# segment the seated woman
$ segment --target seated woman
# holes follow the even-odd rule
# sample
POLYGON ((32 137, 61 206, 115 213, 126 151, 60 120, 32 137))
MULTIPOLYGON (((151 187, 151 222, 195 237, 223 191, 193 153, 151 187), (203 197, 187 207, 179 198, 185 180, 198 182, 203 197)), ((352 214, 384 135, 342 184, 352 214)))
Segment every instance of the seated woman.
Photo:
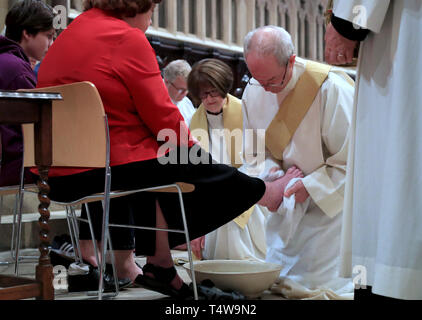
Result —
MULTIPOLYGON (((191 120, 190 129, 193 136, 200 140, 201 145, 209 152, 216 163, 223 163, 239 169, 242 164, 242 136, 243 120, 241 100, 229 94, 233 83, 233 75, 229 66, 220 60, 214 59, 205 59, 195 64, 188 78, 188 88, 195 99, 200 100, 201 104, 191 120)), ((259 205, 254 205, 235 219, 206 235, 201 254, 204 259, 244 259, 265 261, 266 250, 265 237, 265 221, 268 209, 259 205)))
MULTIPOLYGON (((211 157, 195 143, 178 109, 171 101, 161 76, 155 54, 145 35, 155 7, 159 0, 90 0, 85 2, 85 11, 74 20, 59 36, 44 59, 39 71, 38 87, 42 87, 89 80, 96 86, 101 96, 110 127, 111 171, 111 190, 137 189, 180 181, 195 184, 195 192, 183 195, 189 232, 193 239, 208 233, 236 217, 257 202, 273 210, 277 209, 282 200, 282 191, 288 179, 282 178, 270 183, 245 175, 226 165, 211 163, 211 157), (187 151, 206 160, 196 164, 184 157, 187 151), (165 142, 159 139, 164 130, 171 133, 165 142), (207 201, 210 194, 219 199, 211 203, 207 201), (175 154, 177 162, 168 161, 175 154)), ((192 297, 192 292, 179 276, 174 267, 170 248, 185 242, 183 234, 155 231, 137 230, 135 245, 118 251, 116 268, 119 278, 128 278, 145 287, 176 298, 192 297), (142 270, 135 264, 133 257, 134 247, 137 255, 147 255, 147 263, 142 270)), ((134 224, 162 228, 181 229, 182 225, 177 194, 140 193, 124 197, 125 207, 111 206, 110 215, 129 216, 134 224)), ((69 201, 104 190, 104 169, 80 168, 57 168, 50 169, 49 181, 51 188, 50 197, 54 200, 69 201)), ((83 259, 92 259, 83 252, 83 259)))
MULTIPOLYGON (((53 28, 53 22, 54 16, 52 8, 42 2, 35 0, 25 0, 14 5, 7 14, 5 22, 6 28, 5 37, 0 35, 0 90, 7 90, 30 89, 35 87, 36 83, 36 78, 31 66, 31 61, 38 61, 42 60, 48 49, 51 46, 55 32, 53 28)), ((15 185, 19 184, 22 164, 22 158, 23 146, 21 125, 1 125, 0 130, 2 151, 2 155, 0 175, 0 186, 15 185)))

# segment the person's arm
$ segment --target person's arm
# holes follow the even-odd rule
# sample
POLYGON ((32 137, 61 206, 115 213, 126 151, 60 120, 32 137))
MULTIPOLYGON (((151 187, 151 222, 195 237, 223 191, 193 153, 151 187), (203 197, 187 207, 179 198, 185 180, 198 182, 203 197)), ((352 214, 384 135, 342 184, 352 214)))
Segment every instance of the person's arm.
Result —
MULTIPOLYGON (((333 7, 333 13, 335 17, 350 22, 354 28, 360 28, 369 30, 376 33, 380 32, 383 23, 391 0, 334 0, 333 7)), ((354 31, 348 30, 352 33, 354 31)))
POLYGON ((112 67, 129 91, 133 99, 136 110, 142 120, 155 136, 158 136, 160 131, 164 129, 170 129, 176 134, 172 136, 177 137, 177 141, 169 141, 170 143, 179 145, 188 143, 190 147, 194 143, 186 124, 177 107, 171 101, 164 83, 162 79, 154 51, 143 33, 139 30, 133 29, 125 35, 120 43, 116 45, 116 50, 112 67))
POLYGON ((338 65, 342 65, 352 62, 355 49, 360 41, 363 41, 371 31, 376 33, 380 31, 382 25, 386 15, 390 1, 388 0, 334 0, 331 22, 326 29, 325 40, 326 44, 325 55, 325 59, 329 64, 338 65))
POLYGON ((353 105, 354 88, 348 82, 336 74, 330 74, 329 78, 324 85, 321 96, 322 109, 321 124, 322 141, 325 161, 324 165, 307 176, 302 180, 305 187, 310 196, 313 200, 328 216, 333 217, 339 213, 343 207, 343 200, 347 158, 349 134, 349 130, 353 105))

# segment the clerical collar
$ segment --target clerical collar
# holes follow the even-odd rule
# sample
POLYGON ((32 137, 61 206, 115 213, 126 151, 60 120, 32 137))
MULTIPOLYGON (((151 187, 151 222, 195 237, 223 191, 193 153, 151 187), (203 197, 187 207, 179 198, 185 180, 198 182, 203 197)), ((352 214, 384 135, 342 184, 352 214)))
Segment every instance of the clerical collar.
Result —
POLYGON ((215 113, 211 112, 207 110, 207 112, 206 110, 207 114, 214 115, 218 115, 222 113, 223 111, 223 110, 222 108, 219 112, 215 113))

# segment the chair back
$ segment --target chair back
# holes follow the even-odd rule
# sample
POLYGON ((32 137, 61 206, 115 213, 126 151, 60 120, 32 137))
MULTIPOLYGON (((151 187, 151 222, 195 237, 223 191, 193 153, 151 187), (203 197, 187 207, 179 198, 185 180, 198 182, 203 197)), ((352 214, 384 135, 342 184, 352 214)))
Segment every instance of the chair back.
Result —
MULTIPOLYGON (((79 82, 69 84, 33 89, 23 91, 36 92, 48 92, 61 93, 63 100, 53 101, 52 110, 52 166, 73 167, 85 167, 100 168, 106 166, 107 144, 107 131, 108 127, 104 110, 101 98, 94 84, 87 82, 79 82)), ((34 128, 33 124, 23 124, 24 144, 24 167, 35 166, 34 155, 34 128)))

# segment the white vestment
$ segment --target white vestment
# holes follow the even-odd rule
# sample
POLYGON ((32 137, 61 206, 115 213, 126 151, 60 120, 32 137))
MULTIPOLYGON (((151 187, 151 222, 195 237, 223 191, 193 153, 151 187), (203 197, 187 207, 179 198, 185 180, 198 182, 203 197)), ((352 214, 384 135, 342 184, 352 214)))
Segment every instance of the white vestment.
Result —
MULTIPOLYGON (((273 213, 268 216, 267 221, 267 240, 267 261, 284 265, 280 275, 310 289, 328 288, 340 294, 353 292, 352 280, 339 277, 339 260, 344 186, 348 143, 348 135, 351 119, 354 89, 343 77, 342 73, 332 70, 323 84, 310 108, 294 134, 291 141, 284 151, 282 169, 285 171, 294 164, 303 171, 305 178, 302 180, 311 198, 305 214, 297 224, 294 233, 286 246, 274 225, 281 223, 279 213, 273 213)), ((280 94, 267 93, 262 87, 247 85, 242 99, 244 116, 244 130, 253 129, 267 129, 279 108, 279 104, 293 88, 305 69, 306 61, 297 57, 292 77, 285 89, 280 94)), ((241 169, 244 173, 253 172, 257 165, 253 160, 259 150, 253 142, 245 136, 245 163, 241 169)), ((265 159, 272 158, 269 150, 265 148, 265 159)), ((258 143, 265 144, 258 135, 258 143)))
MULTIPOLYGON (((204 259, 220 259, 243 260, 252 260, 265 261, 266 248, 265 241, 265 216, 269 213, 267 208, 256 205, 247 223, 243 229, 236 222, 231 221, 210 233, 205 236, 205 246, 203 250, 203 255, 204 259)), ((230 165, 230 159, 224 136, 221 132, 223 129, 223 113, 216 115, 212 115, 207 113, 208 127, 210 137, 209 150, 214 160, 219 163, 230 165)), ((212 195, 210 195, 210 201, 219 201, 216 199, 212 199, 212 195)))
POLYGON ((361 43, 358 66, 356 112, 353 117, 344 212, 344 230, 342 236, 342 271, 344 275, 353 276, 356 283, 362 285, 371 285, 373 293, 389 297, 407 299, 422 299, 422 93, 422 60, 420 56, 422 49, 422 4, 420 0, 361 0, 357 1, 345 0, 334 2, 334 14, 340 18, 359 23, 371 31, 367 38, 361 43), (365 11, 367 21, 358 19, 356 8, 365 11))
POLYGON ((192 117, 196 110, 191 101, 186 95, 183 99, 176 103, 175 103, 183 117, 188 127, 189 127, 192 117))

